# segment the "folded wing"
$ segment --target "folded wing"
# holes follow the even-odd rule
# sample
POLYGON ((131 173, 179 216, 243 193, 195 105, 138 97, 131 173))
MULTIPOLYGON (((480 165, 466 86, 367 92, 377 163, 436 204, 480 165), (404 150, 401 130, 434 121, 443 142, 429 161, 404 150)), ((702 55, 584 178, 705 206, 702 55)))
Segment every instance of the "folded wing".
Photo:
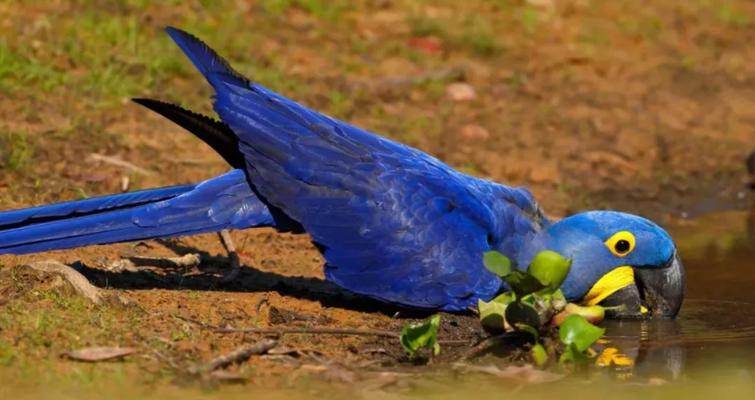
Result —
MULTIPOLYGON (((429 155, 313 111, 244 78, 201 41, 180 30, 169 28, 169 33, 216 90, 214 108, 221 118, 237 135, 250 180, 261 200, 277 208, 304 227, 327 259, 326 274, 329 279, 351 290, 390 302, 421 308, 465 309, 480 297, 487 298, 498 292, 501 282, 482 266, 482 253, 505 240, 506 233, 522 227, 502 226, 499 212, 518 213, 518 220, 528 221, 527 212, 537 208, 528 193, 508 188, 461 174, 429 155)), ((522 229, 536 230, 537 222, 531 222, 522 229)))

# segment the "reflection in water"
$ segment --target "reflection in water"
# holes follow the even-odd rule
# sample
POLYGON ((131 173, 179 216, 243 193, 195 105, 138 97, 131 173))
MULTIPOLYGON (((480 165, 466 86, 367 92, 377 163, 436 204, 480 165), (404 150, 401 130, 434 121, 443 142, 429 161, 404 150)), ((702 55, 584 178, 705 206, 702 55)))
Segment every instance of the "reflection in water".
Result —
POLYGON ((692 224, 672 231, 686 265, 688 276, 688 295, 678 319, 674 321, 605 321, 607 343, 602 343, 603 348, 614 347, 634 361, 634 365, 611 367, 619 378, 658 378, 673 380, 703 372, 714 365, 747 374, 749 380, 755 365, 755 281, 755 213, 729 212, 698 219, 692 224))
POLYGON ((686 361, 686 349, 682 341, 676 340, 667 340, 667 337, 678 337, 681 332, 681 324, 677 321, 665 321, 606 321, 605 325, 607 329, 606 342, 603 346, 616 348, 634 361, 633 365, 625 367, 617 366, 613 368, 621 378, 635 377, 644 379, 651 378, 661 378, 667 380, 674 380, 680 377, 686 361))

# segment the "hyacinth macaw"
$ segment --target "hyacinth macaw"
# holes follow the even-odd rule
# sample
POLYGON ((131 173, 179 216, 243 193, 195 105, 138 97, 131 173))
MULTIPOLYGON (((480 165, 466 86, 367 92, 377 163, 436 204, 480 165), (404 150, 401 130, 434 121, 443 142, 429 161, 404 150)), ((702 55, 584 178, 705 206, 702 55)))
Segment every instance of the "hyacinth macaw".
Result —
POLYGON ((220 121, 157 100, 139 99, 135 101, 167 117, 205 141, 236 169, 201 183, 127 193, 0 213, 0 254, 18 254, 88 245, 180 236, 231 229, 273 227, 281 231, 308 233, 324 257, 326 278, 347 289, 391 304, 429 310, 462 311, 505 290, 503 283, 483 266, 483 253, 497 249, 524 269, 537 252, 548 248, 572 259, 572 267, 562 288, 568 299, 593 304, 624 305, 613 312, 615 317, 674 317, 683 303, 684 271, 671 237, 659 225, 638 216, 612 211, 588 211, 554 222, 545 217, 530 192, 462 174, 432 156, 309 109, 245 78, 199 39, 179 29, 167 28, 167 32, 215 90, 214 107, 220 121))

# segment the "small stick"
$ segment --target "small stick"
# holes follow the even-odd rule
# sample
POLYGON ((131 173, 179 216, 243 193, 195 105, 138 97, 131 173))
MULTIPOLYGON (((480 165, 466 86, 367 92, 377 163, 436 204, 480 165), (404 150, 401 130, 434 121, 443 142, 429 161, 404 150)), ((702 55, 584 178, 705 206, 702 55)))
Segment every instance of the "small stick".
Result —
POLYGON ((155 356, 158 359, 166 363, 174 370, 180 370, 180 368, 174 360, 161 352, 155 349, 151 349, 151 351, 155 356))
POLYGON ((202 263, 200 254, 190 253, 179 257, 160 258, 139 256, 128 256, 127 259, 136 266, 148 266, 168 268, 187 268, 194 267, 202 263))
POLYGON ((280 335, 289 334, 321 334, 342 335, 365 336, 398 337, 398 333, 389 331, 381 330, 350 328, 316 327, 265 327, 243 328, 220 327, 190 318, 174 315, 175 318, 198 325, 203 328, 211 330, 216 333, 226 334, 231 333, 247 333, 270 334, 280 335))
POLYGON ((71 267, 55 260, 47 260, 28 264, 28 267, 41 272, 51 274, 57 274, 61 276, 72 285, 77 292, 97 305, 103 303, 103 297, 99 289, 90 283, 86 277, 71 267))
POLYGON ((142 175, 149 176, 154 175, 153 172, 116 157, 103 155, 96 153, 92 153, 89 157, 90 159, 123 168, 142 175))
MULTIPOLYGON (((198 325, 203 328, 211 330, 216 333, 226 334, 235 333, 249 333, 282 335, 289 334, 341 335, 346 336, 372 336, 394 338, 399 338, 400 334, 397 332, 373 329, 345 328, 323 327, 266 327, 244 328, 219 327, 200 321, 185 317, 174 315, 175 318, 198 325)), ((452 345, 465 345, 470 343, 466 340, 439 340, 439 344, 452 345)))
POLYGON ((492 336, 485 337, 485 338, 465 352, 461 358, 463 360, 467 360, 472 358, 481 352, 492 346, 504 342, 517 334, 508 333, 492 336))
POLYGON ((245 361, 254 355, 260 355, 265 353, 277 345, 277 341, 268 339, 269 340, 264 340, 252 345, 243 346, 227 354, 214 358, 206 364, 198 368, 196 368, 191 372, 198 373, 208 373, 227 366, 231 364, 245 361))
MULTIPOLYGON (((344 328, 323 328, 313 327, 309 328, 303 327, 269 327, 247 328, 225 328, 217 327, 212 329, 214 332, 223 334, 230 333, 248 333, 284 335, 287 334, 304 334, 327 335, 356 336, 371 336, 393 338, 399 338, 400 334, 396 332, 368 329, 344 328)), ((438 344, 453 346, 467 345, 471 342, 467 340, 456 340, 451 339, 447 340, 438 340, 438 344)))
POLYGON ((268 305, 270 304, 268 299, 267 297, 263 297, 257 304, 255 308, 257 314, 259 314, 260 313, 262 308, 264 305, 268 305))
POLYGON ((174 314, 171 314, 174 318, 187 322, 198 325, 202 328, 210 330, 214 330, 219 328, 215 326, 207 323, 205 323, 205 322, 182 316, 174 314))
POLYGON ((451 346, 462 346, 469 345, 471 341, 469 340, 459 339, 455 340, 453 339, 450 339, 446 340, 438 340, 438 343, 442 345, 451 346))
POLYGON ((225 328, 217 327, 212 330, 217 333, 248 333, 271 334, 281 335, 288 334, 318 334, 363 336, 398 337, 399 333, 381 330, 348 328, 302 327, 268 327, 246 328, 225 328))

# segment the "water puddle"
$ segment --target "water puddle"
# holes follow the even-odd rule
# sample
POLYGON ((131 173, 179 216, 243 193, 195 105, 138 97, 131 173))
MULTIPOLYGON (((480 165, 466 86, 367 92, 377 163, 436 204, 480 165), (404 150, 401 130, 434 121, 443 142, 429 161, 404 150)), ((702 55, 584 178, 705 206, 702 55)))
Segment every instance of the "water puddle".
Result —
POLYGON ((678 319, 674 321, 606 321, 608 346, 614 346, 635 361, 630 373, 639 377, 659 377, 670 380, 694 376, 714 368, 720 371, 747 371, 751 378, 755 375, 755 308, 755 216, 739 210, 701 217, 671 230, 687 269, 687 296, 678 319))

